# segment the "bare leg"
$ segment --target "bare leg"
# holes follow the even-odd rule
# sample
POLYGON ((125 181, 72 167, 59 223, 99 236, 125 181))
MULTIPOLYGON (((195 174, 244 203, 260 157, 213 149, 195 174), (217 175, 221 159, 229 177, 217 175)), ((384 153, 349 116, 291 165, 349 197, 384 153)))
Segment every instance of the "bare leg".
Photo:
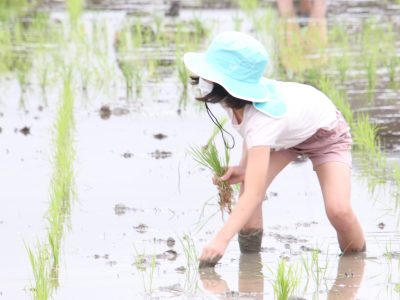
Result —
MULTIPOLYGON (((255 211, 252 216, 239 232, 239 245, 242 253, 255 252, 260 252, 263 230, 263 223, 262 208, 262 204, 260 204, 255 211)), ((267 179, 267 188, 279 172, 285 168, 292 160, 287 156, 279 152, 272 152, 270 155, 270 162, 267 179)), ((245 187, 242 183, 241 189, 241 193, 244 191, 245 187)))
POLYGON ((296 16, 295 9, 293 4, 293 0, 277 0, 277 4, 279 13, 281 17, 288 18, 293 18, 296 16))
POLYGON ((316 171, 320 183, 325 205, 325 209, 329 220, 336 230, 340 248, 344 253, 361 251, 365 250, 365 243, 363 231, 359 222, 351 207, 350 201, 351 187, 351 169, 345 164, 338 162, 329 162, 316 167, 316 171))

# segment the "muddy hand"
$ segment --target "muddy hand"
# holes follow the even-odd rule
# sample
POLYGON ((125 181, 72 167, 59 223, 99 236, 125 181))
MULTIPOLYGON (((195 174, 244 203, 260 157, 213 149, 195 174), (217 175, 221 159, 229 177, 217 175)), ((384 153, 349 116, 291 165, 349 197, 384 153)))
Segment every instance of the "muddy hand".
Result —
POLYGON ((213 268, 218 262, 222 257, 222 255, 218 255, 218 256, 210 258, 204 259, 200 259, 199 266, 200 270, 202 268, 213 268))
POLYGON ((201 268, 214 267, 217 263, 222 257, 225 251, 226 246, 227 248, 227 243, 226 243, 221 240, 217 238, 214 238, 211 242, 204 247, 201 255, 199 259, 200 263, 199 264, 199 268, 201 268))

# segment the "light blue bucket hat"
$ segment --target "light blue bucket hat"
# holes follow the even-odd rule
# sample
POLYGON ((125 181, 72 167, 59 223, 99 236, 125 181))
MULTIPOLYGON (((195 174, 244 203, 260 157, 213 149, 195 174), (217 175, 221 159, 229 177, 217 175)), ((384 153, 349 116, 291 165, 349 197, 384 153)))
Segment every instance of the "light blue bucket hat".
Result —
POLYGON ((225 88, 229 94, 237 98, 253 102, 253 105, 259 110, 271 116, 280 117, 284 115, 286 111, 286 107, 278 91, 276 82, 263 77, 264 72, 268 65, 269 61, 269 56, 264 46, 258 41, 251 36, 240 32, 232 31, 227 31, 219 34, 214 38, 205 53, 199 53, 189 52, 184 55, 184 62, 187 68, 193 73, 202 78, 219 84, 225 88))

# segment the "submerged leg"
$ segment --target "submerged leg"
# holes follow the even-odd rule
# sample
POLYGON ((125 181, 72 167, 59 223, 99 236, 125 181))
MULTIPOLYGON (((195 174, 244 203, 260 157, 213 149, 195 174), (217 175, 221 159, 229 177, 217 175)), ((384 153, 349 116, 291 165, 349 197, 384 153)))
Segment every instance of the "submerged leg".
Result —
POLYGON ((329 220, 336 230, 339 244, 343 253, 356 252, 365 251, 365 241, 363 231, 359 222, 355 214, 352 209, 350 202, 351 186, 351 168, 345 164, 338 162, 329 162, 318 166, 315 169, 320 183, 324 201, 326 213, 329 220))
MULTIPOLYGON (((252 216, 239 232, 238 236, 239 246, 242 253, 251 253, 260 252, 261 248, 262 239, 263 233, 263 224, 262 207, 262 203, 258 205, 258 206, 252 216)), ((295 157, 288 154, 282 154, 284 153, 279 151, 277 152, 271 152, 270 157, 270 162, 267 179, 267 188, 279 172, 285 168, 295 157)), ((243 193, 246 186, 242 183, 240 192, 243 193)))

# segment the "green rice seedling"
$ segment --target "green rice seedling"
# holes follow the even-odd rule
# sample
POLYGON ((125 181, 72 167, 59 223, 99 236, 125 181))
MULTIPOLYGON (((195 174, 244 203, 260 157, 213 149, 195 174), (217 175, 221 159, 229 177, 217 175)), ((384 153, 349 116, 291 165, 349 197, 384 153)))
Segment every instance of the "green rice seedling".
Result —
POLYGON ((237 3, 240 9, 245 12, 245 13, 250 15, 251 14, 255 12, 259 7, 259 1, 257 0, 237 0, 237 3))
MULTIPOLYGON (((326 277, 326 273, 328 269, 329 260, 327 256, 325 259, 325 263, 321 265, 320 252, 319 248, 315 248, 309 255, 303 256, 301 257, 301 261, 303 268, 306 272, 307 280, 305 287, 305 291, 307 289, 310 278, 313 281, 318 291, 320 286, 322 282, 326 277)), ((328 257, 328 252, 327 255, 328 257)))
POLYGON ((356 149, 362 154, 363 160, 361 172, 368 178, 368 186, 371 192, 374 192, 376 187, 380 184, 384 183, 388 180, 387 171, 386 173, 387 167, 386 157, 380 148, 380 143, 377 137, 378 127, 375 125, 370 124, 368 114, 359 114, 353 128, 353 140, 354 140, 356 149))
POLYGON ((349 45, 349 38, 347 33, 345 29, 341 26, 336 25, 329 33, 330 37, 330 41, 334 43, 334 45, 338 47, 341 55, 335 55, 332 59, 332 63, 338 70, 341 82, 344 83, 346 79, 348 70, 350 66, 349 45))
POLYGON ((388 64, 389 76, 390 86, 392 89, 396 89, 398 86, 398 82, 396 81, 396 77, 397 69, 399 69, 400 67, 400 58, 396 56, 391 56, 388 61, 389 61, 388 64))
POLYGON ((69 14, 70 20, 72 24, 76 24, 76 23, 83 11, 84 7, 84 0, 67 0, 67 9, 69 14))
MULTIPOLYGON (((189 76, 189 72, 185 66, 182 57, 183 54, 180 52, 176 52, 176 66, 178 74, 179 81, 180 81, 183 93, 187 96, 188 85, 190 74, 189 76)), ((188 102, 183 100, 182 105, 179 106, 185 108, 188 102)), ((185 97, 185 100, 188 98, 186 97, 185 97)))
POLYGON ((0 21, 4 21, 6 22, 14 20, 28 13, 31 8, 36 5, 37 5, 37 1, 21 0, 1 0, 0 3, 0 21))
POLYGON ((297 266, 293 265, 287 265, 286 259, 280 259, 276 271, 271 270, 271 271, 275 278, 272 285, 274 292, 274 298, 278 300, 287 300, 291 298, 294 294, 299 284, 299 275, 298 271, 297 266))
MULTIPOLYGON (((216 146, 213 141, 205 146, 191 149, 191 153, 194 159, 201 165, 209 169, 213 172, 215 176, 220 177, 226 172, 226 169, 229 164, 229 149, 225 146, 225 154, 224 159, 220 159, 219 153, 216 146)), ((233 191, 232 188, 227 181, 218 181, 219 197, 219 204, 222 211, 226 210, 229 214, 231 212, 232 200, 232 195, 233 191)))
POLYGON ((154 277, 157 264, 155 255, 152 255, 149 260, 145 253, 144 249, 140 254, 136 248, 135 249, 135 254, 136 252, 134 263, 134 265, 141 275, 143 284, 144 292, 148 295, 152 295, 150 294, 154 291, 153 290, 154 277))
POLYGON ((368 94, 367 92, 368 97, 368 101, 371 102, 373 101, 375 94, 375 90, 377 82, 377 61, 375 56, 371 55, 372 56, 369 56, 366 62, 366 69, 368 84, 367 89, 368 87, 368 94))
POLYGON ((182 238, 179 238, 185 257, 186 263, 186 269, 185 273, 186 277, 185 276, 184 290, 193 294, 198 290, 198 265, 199 267, 198 253, 193 240, 190 234, 184 234, 182 238))
POLYGON ((345 95, 342 91, 338 90, 334 84, 331 79, 326 76, 319 76, 316 82, 313 82, 316 86, 330 98, 335 105, 341 112, 349 125, 352 127, 354 122, 353 117, 353 113, 350 104, 345 95))
POLYGON ((391 176, 393 183, 392 182, 393 192, 393 196, 395 203, 395 208, 397 211, 400 207, 400 165, 398 162, 394 162, 391 167, 392 172, 391 176))
POLYGON ((44 244, 42 244, 38 241, 34 250, 26 246, 29 258, 30 263, 32 268, 35 282, 35 286, 32 288, 33 296, 34 300, 48 300, 51 296, 51 287, 49 283, 50 271, 48 261, 49 258, 47 248, 44 244))
POLYGON ((74 127, 73 108, 74 100, 71 82, 71 74, 67 74, 64 80, 64 85, 61 104, 58 111, 58 117, 56 121, 56 134, 54 142, 56 150, 54 160, 54 169, 51 181, 51 200, 47 218, 49 223, 48 232, 48 238, 53 257, 53 266, 58 268, 59 260, 59 251, 65 223, 66 219, 70 212, 71 205, 70 201, 72 197, 73 189, 73 168, 72 163, 74 159, 74 152, 72 147, 73 143, 72 138, 72 131, 74 127))

